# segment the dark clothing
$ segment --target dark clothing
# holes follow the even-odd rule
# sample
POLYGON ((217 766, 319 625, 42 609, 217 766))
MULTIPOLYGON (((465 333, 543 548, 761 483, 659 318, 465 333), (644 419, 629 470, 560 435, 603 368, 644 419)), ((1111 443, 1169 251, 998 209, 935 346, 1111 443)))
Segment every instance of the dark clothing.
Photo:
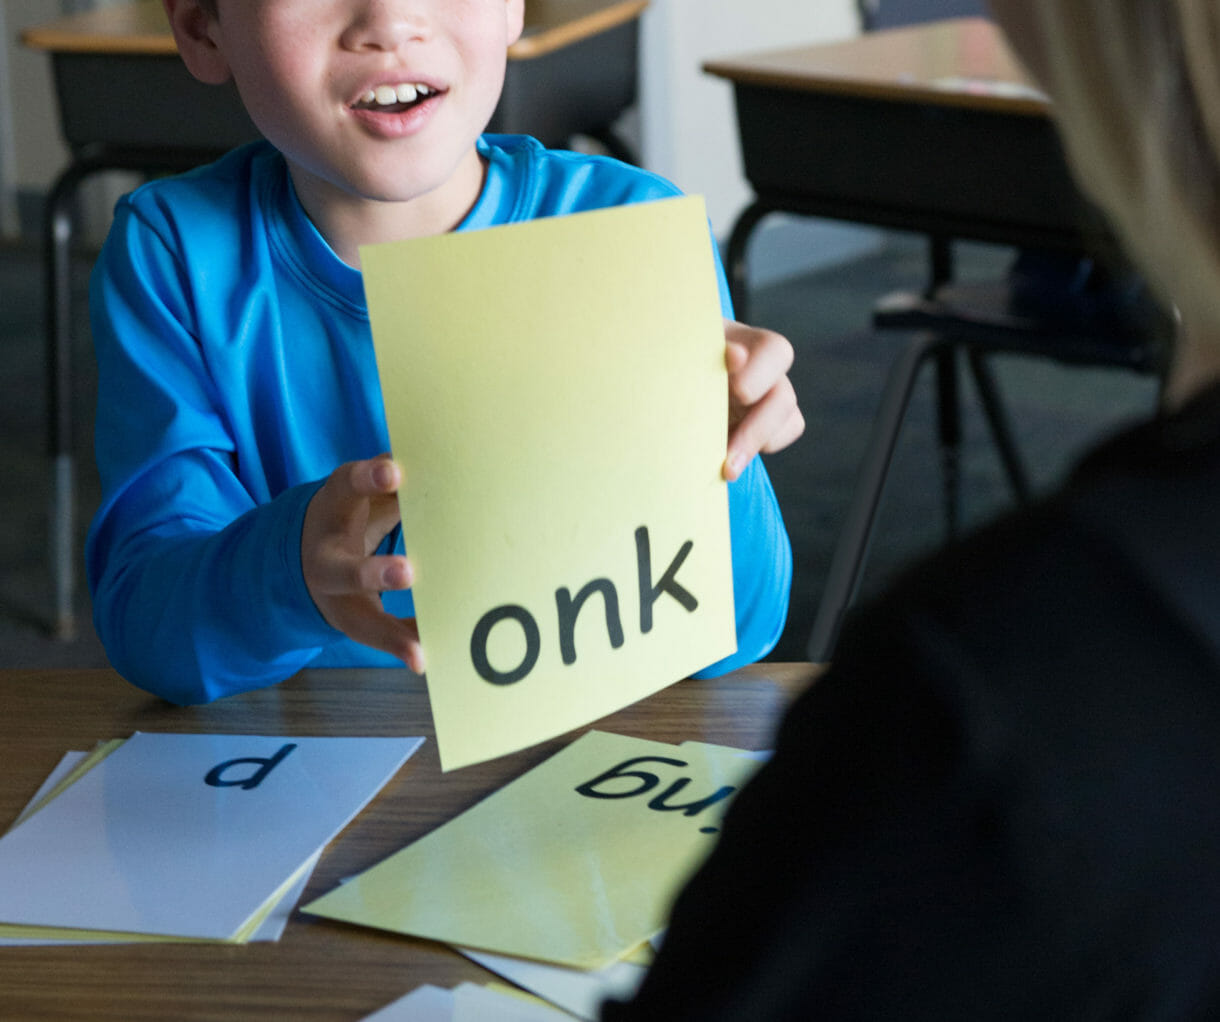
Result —
POLYGON ((1149 1019, 1220 1018, 1220 390, 1213 390, 1176 415, 1129 431, 1092 453, 1057 497, 1005 519, 909 571, 885 596, 858 611, 845 631, 832 669, 789 710, 773 759, 736 798, 716 851, 680 897, 660 955, 634 1005, 606 1007, 606 1022, 642 1019, 1149 1019))

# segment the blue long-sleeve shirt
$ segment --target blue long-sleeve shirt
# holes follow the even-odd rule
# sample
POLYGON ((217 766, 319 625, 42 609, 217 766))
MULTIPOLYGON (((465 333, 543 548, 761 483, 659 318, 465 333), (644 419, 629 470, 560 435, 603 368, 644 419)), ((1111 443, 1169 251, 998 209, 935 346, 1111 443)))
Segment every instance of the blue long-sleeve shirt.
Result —
MULTIPOLYGON (((322 619, 304 584, 300 556, 301 529, 308 500, 336 466, 390 449, 361 278, 328 247, 297 201, 283 158, 268 144, 254 142, 204 169, 144 186, 121 201, 91 282, 91 316, 99 379, 96 451, 104 495, 85 546, 95 625, 114 667, 133 683, 177 703, 200 702, 278 682, 305 666, 399 666, 398 660, 346 638, 322 619)), ((489 169, 480 198, 458 231, 677 195, 675 187, 656 176, 604 158, 549 151, 527 137, 487 136, 478 143, 489 169)), ((738 652, 701 673, 714 674, 757 659, 774 647, 784 623, 791 577, 791 550, 769 480, 758 458, 729 489, 738 652)), ((384 593, 387 612, 412 616, 411 593, 384 593)), ((397 529, 384 548, 403 549, 397 529)), ((722 304, 731 310, 721 271, 722 304)))

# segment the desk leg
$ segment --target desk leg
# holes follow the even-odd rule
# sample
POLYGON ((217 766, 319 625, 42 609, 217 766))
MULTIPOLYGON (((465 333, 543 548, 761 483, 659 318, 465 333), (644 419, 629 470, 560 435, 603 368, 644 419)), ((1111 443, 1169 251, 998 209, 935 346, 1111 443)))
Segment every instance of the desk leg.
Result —
POLYGON ((60 639, 72 639, 76 629, 74 606, 76 573, 75 526, 75 460, 73 448, 72 296, 71 261, 76 199, 82 181, 101 171, 135 171, 146 175, 184 171, 219 157, 224 150, 132 149, 99 145, 84 146, 56 180, 48 196, 44 218, 44 270, 46 281, 46 326, 47 446, 53 466, 53 494, 50 521, 50 554, 54 591, 53 633, 60 639))
POLYGON ((57 638, 68 640, 75 636, 75 461, 73 452, 71 298, 71 254, 74 229, 74 206, 79 183, 95 169, 88 161, 73 162, 56 181, 48 197, 44 223, 44 249, 46 288, 46 321, 47 444, 53 472, 53 494, 49 525, 51 566, 54 591, 52 630, 57 638))

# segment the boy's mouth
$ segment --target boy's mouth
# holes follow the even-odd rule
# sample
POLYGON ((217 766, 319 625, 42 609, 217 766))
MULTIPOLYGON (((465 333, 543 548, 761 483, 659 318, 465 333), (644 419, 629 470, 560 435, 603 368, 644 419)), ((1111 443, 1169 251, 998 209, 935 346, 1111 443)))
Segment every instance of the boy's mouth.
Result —
POLYGON ((385 113, 401 113, 438 94, 438 90, 420 83, 401 83, 396 85, 380 85, 365 92, 351 108, 358 110, 367 110, 385 113))

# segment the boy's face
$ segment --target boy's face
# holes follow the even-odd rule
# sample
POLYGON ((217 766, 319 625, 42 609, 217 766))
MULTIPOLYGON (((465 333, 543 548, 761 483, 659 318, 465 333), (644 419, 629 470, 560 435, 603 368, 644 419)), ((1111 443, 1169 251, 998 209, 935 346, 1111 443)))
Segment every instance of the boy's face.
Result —
POLYGON ((302 200, 340 203, 352 199, 404 202, 424 196, 443 205, 448 197, 468 203, 472 175, 482 178, 474 143, 494 112, 503 84, 507 48, 520 35, 524 0, 219 0, 215 19, 199 8, 199 0, 165 0, 180 48, 190 70, 206 82, 233 79, 255 124, 286 157, 302 200))

